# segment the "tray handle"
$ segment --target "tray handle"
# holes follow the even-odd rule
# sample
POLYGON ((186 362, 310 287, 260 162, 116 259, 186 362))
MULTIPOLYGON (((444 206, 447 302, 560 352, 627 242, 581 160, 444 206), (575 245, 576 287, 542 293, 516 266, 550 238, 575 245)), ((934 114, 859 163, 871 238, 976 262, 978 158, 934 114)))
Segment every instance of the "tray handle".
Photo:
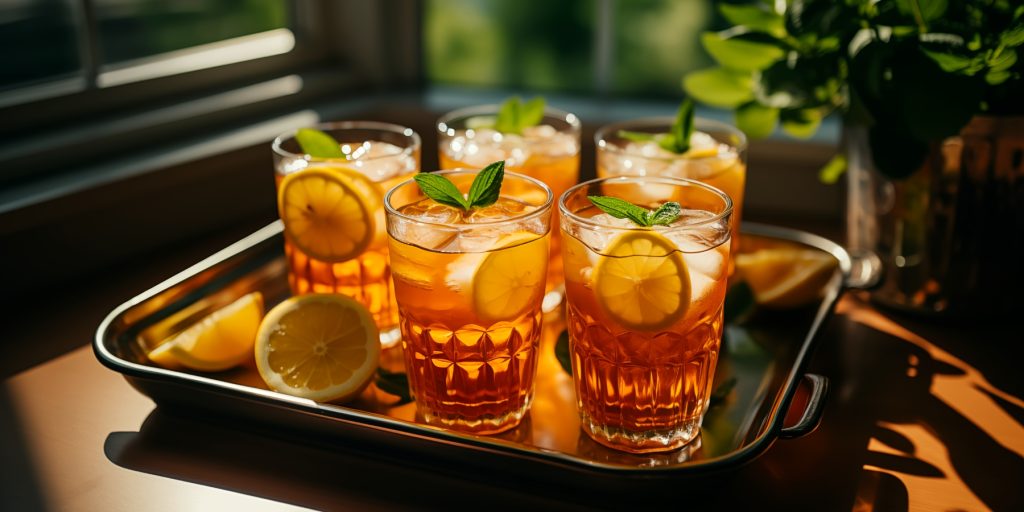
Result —
POLYGON ((794 411, 793 406, 803 403, 803 412, 795 424, 780 429, 779 437, 786 439, 792 439, 804 436, 814 431, 820 423, 829 389, 829 380, 820 374, 804 374, 804 379, 811 387, 805 399, 799 399, 796 395, 787 414, 789 418, 794 411))
POLYGON ((864 290, 869 290, 879 285, 884 271, 884 267, 880 258, 874 251, 863 250, 865 251, 850 251, 851 269, 845 280, 844 285, 848 288, 864 290))

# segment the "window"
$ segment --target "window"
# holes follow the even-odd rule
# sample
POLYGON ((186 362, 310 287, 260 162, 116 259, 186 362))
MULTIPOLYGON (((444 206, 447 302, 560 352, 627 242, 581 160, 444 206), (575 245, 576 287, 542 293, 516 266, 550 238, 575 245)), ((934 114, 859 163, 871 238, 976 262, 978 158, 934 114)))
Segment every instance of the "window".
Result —
POLYGON ((699 33, 721 23, 711 0, 586 0, 564 1, 536 0, 426 0, 424 14, 424 47, 427 78, 441 84, 517 88, 628 95, 680 96, 680 80, 685 72, 708 66, 710 61, 699 44, 699 33))

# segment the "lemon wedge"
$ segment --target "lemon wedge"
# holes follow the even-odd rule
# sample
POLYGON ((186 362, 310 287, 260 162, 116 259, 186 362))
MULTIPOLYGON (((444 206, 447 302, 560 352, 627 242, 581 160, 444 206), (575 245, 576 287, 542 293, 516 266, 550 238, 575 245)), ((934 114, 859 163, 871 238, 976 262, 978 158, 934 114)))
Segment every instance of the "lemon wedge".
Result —
POLYGON ((259 328, 255 346, 256 365, 262 379, 272 390, 321 402, 343 401, 357 396, 372 379, 378 365, 381 351, 378 330, 368 310, 361 304, 345 296, 333 294, 312 294, 290 298, 275 307, 267 314, 259 328))
POLYGON ((838 264, 838 260, 827 254, 813 249, 793 248, 766 248, 750 253, 737 255, 735 261, 737 272, 750 286, 758 303, 767 307, 784 308, 792 308, 805 305, 819 298, 824 287, 828 282, 838 264))
POLYGON ((367 249, 377 236, 378 213, 381 203, 377 186, 357 172, 340 167, 315 167, 287 175, 281 183, 278 194, 279 213, 284 225, 284 233, 292 243, 309 256, 325 262, 340 262, 354 258, 367 249))
POLYGON ((476 314, 482 321, 491 322, 514 319, 528 310, 532 304, 539 307, 543 294, 546 277, 546 267, 549 251, 549 237, 521 231, 507 235, 500 240, 496 249, 489 252, 477 268, 473 276, 473 301, 476 314))
POLYGON ((149 359, 158 365, 169 368, 178 368, 182 366, 193 370, 211 372, 227 370, 244 362, 252 357, 253 346, 263 313, 263 300, 260 292, 253 292, 242 297, 229 305, 214 312, 190 327, 164 342, 148 353, 149 359))
POLYGON ((674 243, 655 231, 630 231, 620 235, 612 241, 598 259, 593 272, 593 289, 599 305, 605 314, 613 320, 626 328, 642 331, 652 331, 668 327, 683 317, 689 307, 691 288, 688 270, 686 264, 674 243))

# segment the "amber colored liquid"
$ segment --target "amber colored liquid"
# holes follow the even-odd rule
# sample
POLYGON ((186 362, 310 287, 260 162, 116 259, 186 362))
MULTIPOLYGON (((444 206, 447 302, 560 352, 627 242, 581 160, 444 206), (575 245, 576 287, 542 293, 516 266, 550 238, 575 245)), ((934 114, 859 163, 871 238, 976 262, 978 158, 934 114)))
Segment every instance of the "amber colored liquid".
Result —
MULTIPOLYGON (((551 156, 539 155, 534 155, 521 166, 511 166, 506 169, 534 178, 543 182, 551 189, 555 204, 563 193, 577 183, 579 178, 580 154, 551 156)), ((558 216, 554 215, 551 220, 552 224, 551 250, 548 269, 547 286, 548 291, 558 288, 562 285, 564 279, 560 246, 560 230, 558 224, 558 216)), ((439 161, 442 169, 471 168, 475 166, 454 159, 442 149, 439 155, 439 161)))
MULTIPOLYGON (((385 226, 383 220, 383 205, 377 214, 377 235, 367 250, 351 260, 340 262, 326 262, 307 255, 285 238, 285 253, 288 266, 288 279, 293 294, 324 293, 338 293, 351 297, 366 306, 381 331, 394 328, 398 323, 398 314, 388 257, 385 226)), ((382 194, 394 185, 410 178, 415 173, 405 173, 376 183, 382 194)), ((276 182, 279 187, 284 176, 276 173, 276 182)))
MULTIPOLYGON (((482 317, 473 305, 473 284, 454 284, 446 271, 471 259, 485 257, 489 253, 465 254, 436 252, 409 245, 389 237, 396 294, 400 311, 402 339, 407 373, 418 411, 428 423, 480 434, 498 433, 517 426, 530 405, 537 365, 541 328, 541 301, 544 291, 539 281, 526 311, 509 313, 510 317, 498 321, 482 317)), ((543 244, 540 250, 546 250, 550 235, 544 235, 520 245, 543 244)), ((544 273, 544 261, 533 263, 544 273)))
MULTIPOLYGON (((700 297, 693 297, 686 313, 671 326, 654 332, 641 332, 628 329, 604 315, 586 278, 589 260, 565 253, 568 324, 575 389, 583 429, 598 442, 618 449, 637 453, 670 450, 684 445, 696 437, 709 397, 723 330, 723 302, 727 287, 726 270, 719 269, 719 277, 713 281, 703 278, 704 290, 700 297)), ((720 252, 723 268, 728 258, 728 246, 724 245, 707 250, 720 252)), ((583 247, 579 242, 571 240, 575 247, 583 247)))

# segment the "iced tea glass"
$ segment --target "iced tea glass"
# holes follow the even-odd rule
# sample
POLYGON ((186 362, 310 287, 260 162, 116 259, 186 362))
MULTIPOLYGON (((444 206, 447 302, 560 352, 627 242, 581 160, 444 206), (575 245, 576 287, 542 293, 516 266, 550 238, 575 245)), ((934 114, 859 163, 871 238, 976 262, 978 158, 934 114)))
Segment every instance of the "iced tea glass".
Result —
MULTIPOLYGON (((427 199, 412 179, 392 189, 385 198, 391 262, 399 313, 406 370, 417 410, 427 423, 473 433, 492 434, 516 427, 526 412, 532 399, 541 331, 542 308, 549 251, 552 193, 543 183, 526 176, 506 172, 499 201, 494 205, 465 212, 427 199)), ((464 193, 468 191, 476 170, 441 171, 464 193)))
POLYGON ((382 345, 388 346, 396 344, 398 339, 398 315, 388 260, 383 197, 384 193, 394 185, 407 179, 419 170, 421 143, 419 135, 409 128, 392 124, 364 121, 348 121, 321 124, 313 127, 330 135, 340 143, 345 158, 318 158, 304 153, 292 132, 277 137, 272 144, 275 167, 275 178, 279 193, 283 180, 289 175, 315 169, 324 170, 346 176, 352 182, 362 186, 368 198, 370 228, 372 240, 361 253, 347 259, 330 261, 307 255, 290 237, 286 228, 285 245, 289 283, 294 294, 319 293, 340 293, 356 299, 368 308, 380 329, 382 345))
POLYGON ((726 193, 733 201, 733 214, 732 251, 736 251, 739 238, 739 226, 743 203, 747 163, 747 141, 744 133, 732 126, 717 121, 701 118, 694 118, 694 133, 691 139, 691 149, 681 155, 663 149, 654 141, 638 142, 620 136, 621 131, 648 133, 668 133, 675 119, 671 117, 651 117, 607 125, 599 129, 594 137, 597 147, 597 177, 632 176, 657 176, 694 179, 719 189, 726 193))
POLYGON ((621 177, 592 180, 570 189, 559 201, 562 228, 571 362, 582 429, 597 442, 616 449, 637 453, 674 450, 691 442, 699 433, 702 418, 707 408, 723 330, 723 303, 727 288, 732 202, 725 193, 693 180, 657 177, 621 177), (594 206, 587 196, 614 196, 651 209, 669 201, 679 202, 683 213, 671 225, 642 228, 627 220, 614 218, 594 206))
MULTIPOLYGON (((579 180, 581 123, 574 114, 546 107, 542 121, 536 126, 525 128, 521 135, 500 133, 491 129, 473 128, 475 120, 495 118, 501 105, 482 105, 450 111, 438 120, 439 160, 442 169, 481 168, 497 160, 505 160, 507 170, 530 176, 543 182, 551 189, 556 199, 579 180)), ((562 265, 559 244, 560 238, 555 215, 552 236, 547 289, 550 293, 545 299, 545 310, 549 311, 562 302, 562 265)))

